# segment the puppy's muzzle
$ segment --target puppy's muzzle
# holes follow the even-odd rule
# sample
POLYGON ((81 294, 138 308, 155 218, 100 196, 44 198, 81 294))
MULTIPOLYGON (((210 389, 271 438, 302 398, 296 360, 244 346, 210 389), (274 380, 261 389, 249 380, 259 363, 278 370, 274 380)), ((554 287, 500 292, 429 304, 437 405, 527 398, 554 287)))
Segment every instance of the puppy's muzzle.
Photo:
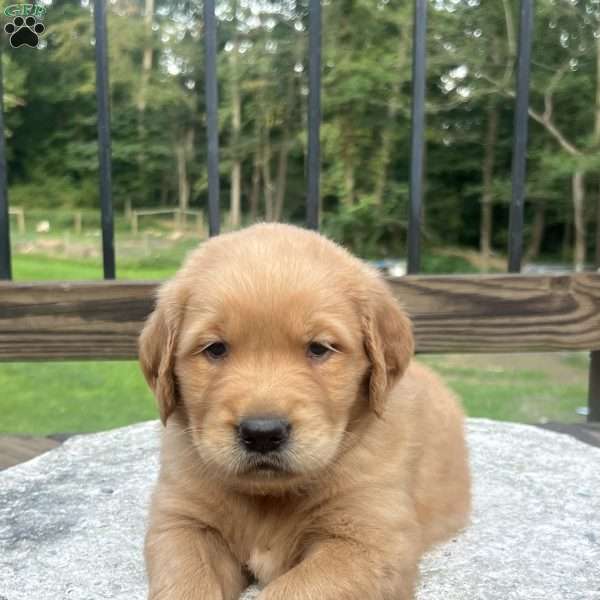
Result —
POLYGON ((261 417, 244 419, 238 426, 238 435, 243 447, 249 452, 256 452, 261 454, 265 454, 281 450, 285 445, 289 438, 291 426, 287 420, 278 418, 261 417))

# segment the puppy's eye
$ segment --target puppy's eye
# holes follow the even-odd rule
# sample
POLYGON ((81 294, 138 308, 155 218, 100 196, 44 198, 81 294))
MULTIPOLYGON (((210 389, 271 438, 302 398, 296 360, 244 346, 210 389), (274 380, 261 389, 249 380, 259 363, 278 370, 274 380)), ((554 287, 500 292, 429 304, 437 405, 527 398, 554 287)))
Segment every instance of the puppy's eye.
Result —
POLYGON ((227 345, 223 342, 214 342, 204 348, 202 351, 205 355, 214 360, 218 360, 223 358, 227 355, 228 351, 227 345))
POLYGON ((332 354, 333 348, 317 342, 313 342, 308 345, 307 352, 308 356, 313 359, 323 359, 332 354))

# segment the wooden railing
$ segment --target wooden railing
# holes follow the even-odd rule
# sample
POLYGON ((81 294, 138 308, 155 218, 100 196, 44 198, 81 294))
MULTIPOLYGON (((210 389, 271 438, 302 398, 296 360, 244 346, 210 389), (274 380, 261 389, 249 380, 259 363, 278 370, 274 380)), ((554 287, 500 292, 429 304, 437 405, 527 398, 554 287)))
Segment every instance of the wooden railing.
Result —
MULTIPOLYGON (((547 276, 498 275, 478 276, 410 276, 387 279, 394 293, 411 316, 414 324, 418 352, 435 353, 469 353, 600 350, 600 273, 547 276)), ((0 283, 0 360, 127 359, 135 359, 137 337, 145 319, 152 309, 157 282, 100 281, 68 283, 0 283)))

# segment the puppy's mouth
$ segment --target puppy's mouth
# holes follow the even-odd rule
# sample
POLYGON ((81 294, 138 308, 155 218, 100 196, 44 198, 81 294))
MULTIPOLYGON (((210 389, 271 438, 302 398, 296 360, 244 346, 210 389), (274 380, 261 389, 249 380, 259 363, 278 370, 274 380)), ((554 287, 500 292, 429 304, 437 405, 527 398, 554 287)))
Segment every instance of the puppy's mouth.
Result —
POLYGON ((249 475, 264 475, 268 476, 279 475, 285 475, 290 473, 289 465, 286 462, 280 455, 262 455, 258 456, 251 456, 247 458, 244 470, 244 474, 249 475))

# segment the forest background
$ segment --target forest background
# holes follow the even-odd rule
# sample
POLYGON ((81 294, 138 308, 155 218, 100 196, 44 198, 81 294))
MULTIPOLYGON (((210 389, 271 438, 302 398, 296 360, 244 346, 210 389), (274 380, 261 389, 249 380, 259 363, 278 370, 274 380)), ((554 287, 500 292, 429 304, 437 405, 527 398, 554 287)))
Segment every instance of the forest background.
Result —
MULTIPOLYGON (((366 258, 402 257, 406 243, 410 120, 412 3, 402 0, 331 0, 324 2, 323 49, 322 190, 323 229, 366 258)), ((428 247, 456 247, 480 252, 482 271, 496 264, 490 259, 505 254, 507 235, 518 9, 514 0, 430 0, 428 42, 426 182, 423 237, 428 247)), ((114 205, 119 214, 155 207, 206 208, 207 188, 201 3, 165 0, 110 0, 108 21, 110 62, 114 205)), ((305 208, 307 65, 307 7, 303 1, 226 0, 217 2, 218 41, 221 201, 227 226, 234 227, 260 219, 302 222, 305 208)), ((530 108, 530 134, 526 205, 526 261, 544 259, 571 263, 579 270, 598 262, 600 223, 600 6, 597 0, 539 0, 536 4, 530 108)), ((55 0, 47 5, 46 30, 38 49, 10 48, 3 54, 10 204, 29 210, 98 209, 98 175, 93 25, 89 2, 55 0)))

